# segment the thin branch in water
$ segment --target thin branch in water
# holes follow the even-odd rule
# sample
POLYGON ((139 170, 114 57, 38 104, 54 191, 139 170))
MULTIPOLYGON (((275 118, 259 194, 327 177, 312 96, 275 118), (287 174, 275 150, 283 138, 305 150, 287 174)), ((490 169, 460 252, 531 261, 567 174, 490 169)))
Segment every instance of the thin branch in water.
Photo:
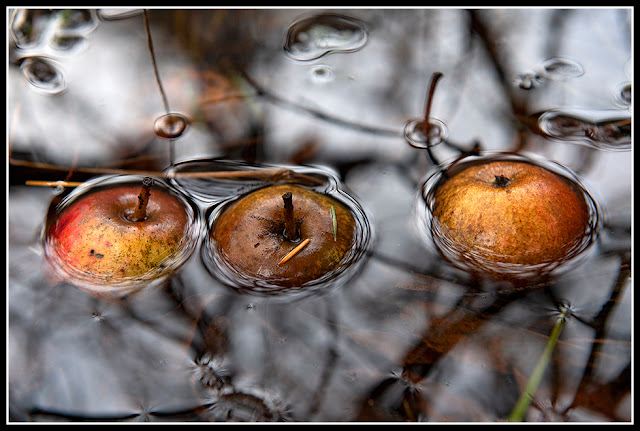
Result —
POLYGON ((170 109, 167 96, 163 88, 156 60, 149 23, 147 10, 143 8, 143 15, 146 33, 147 35, 148 47, 154 71, 156 79, 163 102, 164 107, 167 114, 170 113, 170 109))
POLYGON ((433 101, 433 97, 435 93, 435 89, 438 81, 444 75, 440 72, 434 72, 431 77, 431 81, 427 97, 425 109, 425 117, 423 125, 423 132, 425 136, 427 143, 426 147, 427 153, 430 159, 436 166, 440 166, 439 162, 432 153, 431 148, 430 135, 432 126, 429 120, 430 118, 430 114, 433 101))

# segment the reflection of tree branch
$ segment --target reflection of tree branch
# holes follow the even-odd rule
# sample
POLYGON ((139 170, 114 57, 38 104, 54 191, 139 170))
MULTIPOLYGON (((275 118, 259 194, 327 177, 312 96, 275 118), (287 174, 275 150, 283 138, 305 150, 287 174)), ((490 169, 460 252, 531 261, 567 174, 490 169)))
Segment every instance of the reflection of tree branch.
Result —
POLYGON ((336 370, 335 366, 339 357, 337 346, 337 341, 339 336, 338 325, 334 311, 336 308, 330 297, 324 303, 327 314, 325 321, 326 325, 332 336, 333 341, 328 347, 327 352, 327 356, 324 362, 324 367, 318 383, 316 391, 313 395, 309 404, 310 408, 308 415, 309 420, 312 420, 318 413, 323 404, 323 400, 326 396, 331 378, 336 370))
POLYGON ((381 136, 402 137, 403 133, 401 129, 388 129, 362 124, 336 117, 324 112, 304 106, 282 98, 270 92, 252 79, 248 74, 244 73, 242 77, 255 89, 258 94, 271 102, 278 105, 304 112, 316 118, 333 124, 368 133, 372 133, 381 136))
MULTIPOLYGON (((499 83, 500 83, 505 97, 508 101, 510 106, 513 118, 517 118, 523 116, 527 110, 525 103, 517 100, 515 93, 512 90, 512 86, 507 73, 500 57, 500 53, 498 49, 498 45, 481 15, 475 10, 469 10, 469 15, 473 32, 479 37, 484 46, 498 76, 499 83)), ((524 141, 526 138, 525 134, 520 134, 520 141, 517 147, 522 148, 526 145, 524 141)))
MULTIPOLYGON (((595 330, 591 353, 584 371, 580 384, 576 390, 576 396, 571 404, 566 410, 590 403, 589 397, 596 396, 599 405, 606 401, 611 402, 607 409, 611 412, 615 412, 618 402, 629 393, 630 387, 629 363, 619 377, 606 385, 598 384, 594 378, 594 370, 598 358, 602 353, 601 349, 607 343, 598 343, 597 340, 607 340, 607 323, 615 310, 615 306, 621 303, 622 296, 631 276, 631 262, 629 253, 624 253, 617 278, 609 299, 589 325, 595 330), (602 390, 603 386, 609 386, 607 391, 602 390)), ((602 412, 602 406, 597 409, 602 412)))

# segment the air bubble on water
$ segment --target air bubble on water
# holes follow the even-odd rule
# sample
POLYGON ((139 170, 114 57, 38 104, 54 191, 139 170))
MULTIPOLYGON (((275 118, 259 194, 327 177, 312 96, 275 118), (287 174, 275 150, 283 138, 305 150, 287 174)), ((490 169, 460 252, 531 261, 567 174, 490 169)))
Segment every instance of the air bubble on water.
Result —
POLYGON ((621 84, 618 88, 614 98, 616 103, 622 106, 629 107, 631 106, 632 92, 632 87, 630 81, 625 83, 621 84))
POLYGON ((561 81, 582 76, 584 74, 584 70, 581 64, 575 60, 564 57, 553 57, 544 61, 541 66, 541 75, 546 78, 552 80, 559 80, 561 81))
POLYGON ((424 118, 415 118, 408 121, 405 125, 404 132, 404 136, 408 143, 415 148, 424 149, 438 144, 445 140, 448 132, 445 124, 439 120, 432 118, 429 119, 430 128, 428 137, 425 133, 425 129, 424 118))
POLYGON ((521 89, 525 90, 529 90, 537 88, 541 83, 540 76, 533 72, 529 73, 525 73, 517 76, 515 80, 515 84, 521 89))
POLYGON ((12 35, 17 47, 24 49, 38 42, 54 11, 48 10, 18 9, 13 12, 10 28, 12 35))
POLYGON ((538 116, 538 127, 545 136, 556 139, 578 143, 605 150, 620 151, 628 151, 631 147, 631 119, 628 111, 608 110, 599 111, 581 110, 549 110, 538 116))
POLYGON ((289 27, 286 38, 284 48, 285 52, 294 59, 301 61, 307 61, 314 60, 333 52, 351 52, 359 50, 366 44, 368 37, 368 30, 364 23, 356 19, 342 15, 329 13, 322 13, 299 19, 289 27))
POLYGON ((18 9, 13 14, 10 26, 11 33, 18 48, 23 49, 36 47, 40 44, 48 43, 54 48, 68 50, 71 45, 75 46, 78 42, 83 41, 85 36, 96 28, 98 21, 95 11, 88 9, 62 9, 56 10, 18 9))
POLYGON ((92 31, 98 24, 97 16, 95 11, 91 9, 66 9, 58 11, 61 17, 61 21, 59 29, 65 32, 73 32, 82 34, 86 34, 92 31))
POLYGON ((55 62, 44 57, 35 56, 26 58, 22 61, 20 68, 23 75, 27 81, 36 89, 41 92, 48 94, 58 94, 66 90, 67 84, 63 72, 55 62))
POLYGON ((311 81, 317 84, 322 84, 327 83, 333 81, 334 77, 334 73, 331 67, 327 65, 321 64, 322 65, 317 65, 312 68, 310 73, 311 81))
POLYGON ((51 39, 49 43, 52 48, 63 51, 69 52, 73 50, 77 51, 88 43, 87 39, 83 36, 79 35, 70 35, 68 36, 57 36, 51 39))
POLYGON ((532 90, 542 85, 545 80, 565 81, 566 80, 579 77, 584 74, 584 70, 581 64, 575 60, 563 57, 552 57, 542 62, 537 70, 523 73, 517 75, 514 81, 515 85, 521 89, 526 90, 532 90))
POLYGON ((174 139, 180 137, 184 132, 189 124, 189 119, 184 115, 177 113, 168 113, 157 118, 154 124, 154 129, 157 136, 169 139, 174 139))

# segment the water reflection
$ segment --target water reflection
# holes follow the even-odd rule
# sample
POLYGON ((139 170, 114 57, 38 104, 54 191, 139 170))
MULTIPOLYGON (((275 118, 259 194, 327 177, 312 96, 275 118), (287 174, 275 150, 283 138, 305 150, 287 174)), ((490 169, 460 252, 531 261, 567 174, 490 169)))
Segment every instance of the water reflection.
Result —
MULTIPOLYGON (((190 118, 189 132, 179 138, 185 150, 201 144, 204 157, 229 156, 237 161, 180 163, 164 174, 166 142, 154 133, 153 124, 162 110, 145 45, 141 18, 102 20, 83 55, 64 57, 70 92, 51 97, 32 92, 14 62, 11 66, 9 115, 12 119, 8 241, 8 398, 9 421, 223 421, 257 420, 332 421, 504 421, 524 388, 550 334, 559 304, 570 306, 572 311, 526 419, 533 421, 629 421, 632 417, 631 157, 626 152, 594 151, 593 145, 570 145, 513 122, 554 106, 568 106, 566 98, 579 94, 584 108, 621 108, 608 91, 625 81, 623 61, 629 58, 631 12, 611 9, 560 10, 565 23, 554 32, 531 31, 531 23, 556 23, 554 10, 352 10, 346 14, 367 23, 367 48, 356 53, 322 57, 335 73, 331 85, 309 85, 311 64, 294 61, 282 51, 282 40, 298 10, 232 10, 161 10, 150 12, 160 68, 174 109, 190 118), (106 168, 153 169, 193 202, 201 214, 225 200, 272 180, 314 180, 290 169, 269 171, 269 181, 258 166, 289 166, 296 163, 330 166, 370 215, 377 241, 369 247, 365 266, 341 288, 293 301, 238 294, 210 275, 198 252, 161 285, 115 301, 99 300, 64 280, 48 277, 38 234, 53 190, 24 184, 28 179, 84 181, 106 168), (455 142, 481 141, 486 150, 527 149, 572 168, 594 186, 603 209, 602 234, 590 257, 556 278, 518 286, 478 279, 457 269, 432 250, 414 230, 412 208, 425 174, 437 168, 420 151, 406 145, 402 131, 407 119, 423 105, 425 95, 414 87, 434 70, 442 70, 453 84, 440 93, 433 111, 446 120, 449 137, 455 142), (561 82, 561 96, 548 84, 528 92, 512 88, 508 63, 516 57, 531 63, 556 55, 536 47, 558 47, 584 64, 585 75, 561 82), (210 69, 226 67, 253 120, 226 110, 210 69), (101 150, 90 157, 74 157, 73 148, 101 150), (259 86, 242 80, 248 70, 259 86), (621 19, 627 26, 610 26, 611 19, 621 19), (253 178, 237 176, 249 166, 253 178), (295 103, 275 103, 271 94, 295 103), (234 177, 205 177, 230 171, 234 177), (238 134, 221 133, 230 125, 238 134)), ((437 145, 438 155, 453 159, 461 153, 450 145, 437 145)), ((195 151, 180 159, 193 161, 195 151)))

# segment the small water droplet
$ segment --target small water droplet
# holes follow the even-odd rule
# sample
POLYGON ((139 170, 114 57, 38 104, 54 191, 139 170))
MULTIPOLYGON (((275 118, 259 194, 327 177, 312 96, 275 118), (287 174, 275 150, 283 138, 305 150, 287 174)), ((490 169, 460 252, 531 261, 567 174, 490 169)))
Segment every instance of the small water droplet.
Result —
POLYGON ((103 321, 104 321, 105 318, 101 313, 97 312, 93 312, 91 316, 93 321, 99 323, 103 321))
POLYGON ((183 134, 189 124, 189 121, 187 117, 181 114, 175 113, 168 113, 156 119, 154 126, 155 133, 162 138, 173 139, 177 138, 183 134))
POLYGON ((581 64, 572 59, 561 57, 553 57, 544 61, 541 66, 542 68, 541 75, 548 79, 555 80, 564 80, 572 78, 576 78, 584 74, 584 70, 581 64))
POLYGON ((624 106, 631 107, 632 92, 632 88, 631 83, 627 82, 619 86, 616 94, 615 101, 620 104, 624 106))
POLYGON ((425 135, 424 118, 414 118, 407 122, 404 129, 404 135, 406 140, 413 148, 426 149, 427 147, 436 145, 445 140, 447 133, 447 129, 445 124, 439 120, 430 117, 429 121, 430 125, 429 136, 425 135))
POLYGON ((307 61, 316 59, 333 52, 351 52, 359 50, 367 43, 368 31, 364 23, 356 19, 342 15, 329 13, 324 13, 303 18, 293 23, 289 28, 284 47, 286 53, 296 60, 307 61))
POLYGON ((315 83, 320 84, 327 83, 333 81, 334 77, 334 73, 330 66, 326 65, 317 65, 312 68, 311 73, 311 81, 315 83))
POLYGON ((62 72, 55 62, 43 57, 29 57, 24 59, 20 67, 23 75, 31 85, 39 91, 49 94, 57 94, 66 90, 66 81, 62 72))
POLYGON ((530 90, 536 88, 541 84, 541 80, 539 76, 535 73, 526 73, 520 75, 516 77, 515 84, 521 89, 526 90, 530 90))

